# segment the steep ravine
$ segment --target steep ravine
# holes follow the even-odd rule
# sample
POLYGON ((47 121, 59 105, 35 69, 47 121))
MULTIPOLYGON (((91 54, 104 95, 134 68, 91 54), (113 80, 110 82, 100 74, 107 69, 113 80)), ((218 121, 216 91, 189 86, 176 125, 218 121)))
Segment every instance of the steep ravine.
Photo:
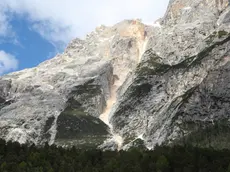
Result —
MULTIPOLYGON (((113 114, 110 114, 112 109, 114 105, 117 101, 117 91, 122 85, 125 81, 128 74, 129 73, 121 74, 123 75, 118 75, 118 78, 120 79, 115 78, 114 81, 113 85, 111 86, 110 95, 110 96, 106 103, 106 107, 103 112, 100 116, 99 118, 110 128, 110 132, 112 136, 112 140, 117 144, 118 151, 123 145, 123 138, 119 135, 115 133, 114 133, 112 124, 108 122, 110 121, 109 117, 113 114)), ((144 53, 146 49, 148 41, 148 37, 144 37, 144 39, 141 39, 137 40, 138 50, 137 52, 139 52, 138 55, 138 61, 136 65, 138 65, 141 60, 142 56, 144 53)))

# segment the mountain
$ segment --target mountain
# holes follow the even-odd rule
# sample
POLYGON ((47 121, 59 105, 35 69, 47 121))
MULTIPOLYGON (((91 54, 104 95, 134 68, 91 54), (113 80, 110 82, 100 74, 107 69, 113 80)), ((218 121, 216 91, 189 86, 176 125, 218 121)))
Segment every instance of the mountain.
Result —
POLYGON ((111 27, 101 26, 91 33, 83 40, 77 38, 70 43, 64 53, 42 63, 37 67, 16 72, 0 77, 0 137, 7 140, 40 145, 46 142, 63 146, 92 147, 98 147, 102 149, 126 149, 133 146, 145 146, 150 150, 157 144, 192 144, 202 147, 210 146, 218 148, 230 148, 229 140, 230 122, 230 62, 230 8, 227 0, 171 0, 164 16, 151 25, 147 25, 138 20, 125 20, 111 27))

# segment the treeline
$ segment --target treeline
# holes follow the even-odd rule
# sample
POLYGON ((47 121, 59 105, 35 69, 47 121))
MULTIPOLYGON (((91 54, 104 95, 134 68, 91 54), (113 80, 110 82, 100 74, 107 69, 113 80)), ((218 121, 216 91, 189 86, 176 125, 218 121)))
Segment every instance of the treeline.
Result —
POLYGON ((47 144, 43 147, 39 148, 33 145, 31 146, 21 145, 15 142, 10 142, 6 143, 4 140, 0 140, 0 171, 3 172, 230 172, 230 150, 222 150, 204 149, 188 146, 184 147, 180 146, 169 147, 161 146, 156 146, 154 151, 150 151, 138 149, 131 149, 128 151, 121 151, 117 152, 113 151, 89 150, 79 150, 74 147, 69 149, 66 149, 54 146, 48 146, 47 144))

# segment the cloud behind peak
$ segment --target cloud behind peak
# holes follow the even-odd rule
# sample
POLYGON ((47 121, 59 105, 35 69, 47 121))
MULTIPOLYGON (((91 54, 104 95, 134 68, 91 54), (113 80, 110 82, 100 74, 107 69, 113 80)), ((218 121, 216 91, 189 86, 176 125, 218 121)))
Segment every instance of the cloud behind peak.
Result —
POLYGON ((76 37, 83 37, 97 26, 101 24, 107 25, 111 25, 125 19, 141 18, 145 22, 153 22, 164 14, 168 3, 168 0, 120 0, 96 0, 98 1, 90 0, 81 1, 79 0, 31 0, 0 0, 0 14, 4 14, 0 19, 0 36, 7 35, 7 31, 13 31, 7 28, 11 28, 8 14, 14 14, 20 17, 26 18, 31 24, 31 28, 42 36, 56 46, 62 46, 67 44, 71 40, 76 37))

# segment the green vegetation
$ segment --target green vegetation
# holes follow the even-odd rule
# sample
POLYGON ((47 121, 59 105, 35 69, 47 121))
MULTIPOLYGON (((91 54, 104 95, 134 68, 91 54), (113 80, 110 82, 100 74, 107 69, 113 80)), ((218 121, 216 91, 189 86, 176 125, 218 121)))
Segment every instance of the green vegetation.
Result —
POLYGON ((219 32, 215 31, 210 35, 206 38, 206 43, 208 44, 212 44, 215 39, 216 38, 220 39, 225 37, 228 36, 226 37, 230 36, 230 33, 226 31, 222 30, 218 31, 219 32))
POLYGON ((96 96, 97 95, 101 94, 101 87, 102 86, 93 84, 94 80, 94 79, 90 80, 89 81, 82 85, 76 86, 74 90, 72 90, 71 94, 74 95, 84 95, 85 99, 91 98, 96 96))
POLYGON ((58 118, 57 123, 57 128, 56 143, 60 144, 71 145, 77 145, 83 147, 96 147, 101 144, 102 144, 105 139, 107 138, 108 132, 108 128, 102 121, 95 117, 89 115, 82 110, 84 109, 78 108, 79 109, 75 108, 68 107, 62 112, 58 118))
POLYGON ((186 59, 175 65, 169 66, 171 65, 163 64, 161 61, 161 57, 153 53, 151 49, 147 51, 146 52, 147 55, 148 53, 149 59, 140 63, 137 67, 136 73, 138 76, 137 82, 140 82, 143 78, 145 76, 157 75, 161 76, 171 70, 171 71, 179 69, 187 70, 192 67, 196 66, 196 65, 201 63, 202 60, 206 57, 208 57, 209 53, 215 48, 223 44, 224 44, 230 40, 230 33, 227 32, 223 30, 217 32, 216 31, 212 33, 209 37, 206 38, 207 47, 205 48, 195 56, 187 57, 186 59), (214 39, 218 38, 217 39, 217 40, 214 39))
POLYGON ((226 172, 230 171, 230 150, 218 150, 197 148, 190 146, 183 147, 181 146, 168 147, 162 146, 156 146, 153 152, 142 149, 137 149, 133 148, 127 151, 104 151, 93 149, 83 150, 77 149, 74 147, 66 149, 52 145, 51 147, 47 144, 43 147, 36 147, 33 145, 29 146, 20 144, 15 142, 10 142, 6 143, 4 140, 0 140, 0 172, 128 172, 126 171, 135 172, 226 172))
POLYGON ((146 95, 151 91, 152 85, 148 83, 143 83, 143 84, 135 86, 136 87, 133 87, 129 95, 131 96, 129 97, 138 97, 146 95))
POLYGON ((224 36, 228 35, 229 33, 223 30, 219 31, 218 32, 218 38, 222 38, 224 36))
POLYGON ((162 75, 168 71, 171 67, 171 66, 166 64, 160 63, 161 59, 158 55, 155 54, 150 51, 145 52, 149 54, 149 59, 146 61, 140 63, 137 67, 136 73, 137 73, 140 78, 140 76, 153 75, 162 75))
MULTIPOLYGON (((94 85, 94 80, 92 79, 87 82, 83 85, 76 86, 71 92, 72 97, 69 97, 67 105, 60 115, 58 116, 57 121, 57 132, 55 140, 55 143, 59 145, 65 145, 70 146, 77 145, 82 148, 95 148, 99 145, 103 143, 107 138, 109 133, 108 130, 108 126, 101 121, 101 120, 96 117, 90 115, 84 108, 83 104, 92 98, 96 96, 101 94, 101 90, 99 85, 94 85), (77 97, 81 97, 83 101, 79 101, 77 97)), ((93 103, 91 107, 94 107, 93 103)))
POLYGON ((197 147, 221 149, 230 148, 230 137, 229 132, 230 134, 230 128, 229 123, 226 118, 226 120, 222 120, 214 123, 210 122, 205 124, 203 121, 199 123, 197 122, 183 122, 183 129, 188 131, 192 131, 190 134, 184 137, 175 144, 189 144, 197 147))

